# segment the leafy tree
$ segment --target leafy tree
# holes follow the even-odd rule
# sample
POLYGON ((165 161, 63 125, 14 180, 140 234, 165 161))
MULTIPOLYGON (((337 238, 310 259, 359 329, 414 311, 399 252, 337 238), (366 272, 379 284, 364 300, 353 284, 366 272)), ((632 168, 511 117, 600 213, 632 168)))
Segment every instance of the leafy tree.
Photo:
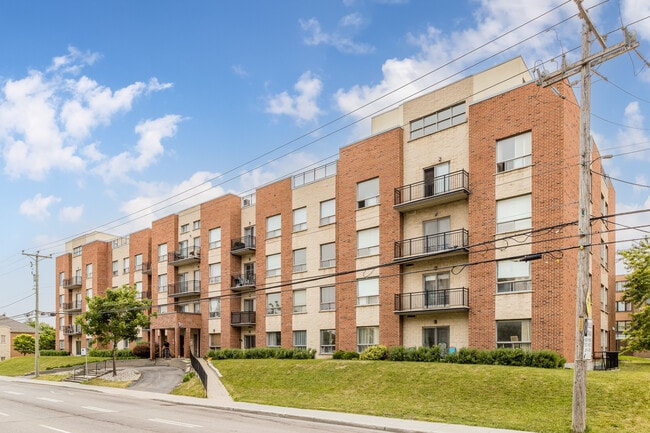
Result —
MULTIPOLYGON (((54 328, 50 325, 43 322, 39 322, 39 350, 55 350, 56 332, 54 328)), ((28 325, 35 328, 35 320, 30 320, 25 323, 28 325)))
POLYGON ((28 334, 22 334, 15 337, 14 342, 14 349, 23 355, 29 354, 33 354, 35 351, 35 340, 33 336, 28 334))
POLYGON ((118 288, 106 290, 105 296, 95 296, 87 299, 87 310, 76 318, 76 323, 81 326, 83 332, 88 335, 92 335, 99 344, 106 346, 112 345, 113 375, 116 376, 116 354, 118 342, 122 340, 133 341, 137 339, 140 328, 148 327, 150 320, 145 311, 151 304, 151 300, 137 300, 135 287, 124 285, 118 288))
POLYGON ((650 241, 646 237, 628 249, 619 252, 628 271, 625 284, 626 290, 623 297, 623 301, 632 303, 635 311, 632 315, 631 323, 626 331, 627 351, 636 352, 650 350, 650 307, 647 302, 650 300, 650 241))

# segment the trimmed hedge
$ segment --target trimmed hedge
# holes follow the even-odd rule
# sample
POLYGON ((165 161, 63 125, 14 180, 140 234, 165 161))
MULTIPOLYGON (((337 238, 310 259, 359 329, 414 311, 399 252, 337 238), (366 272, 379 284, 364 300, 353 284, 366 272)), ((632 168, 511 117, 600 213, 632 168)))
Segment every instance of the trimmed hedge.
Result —
POLYGON ((358 359, 360 358, 360 354, 356 352, 352 351, 350 351, 338 350, 333 353, 332 359, 343 360, 353 360, 358 359))
POLYGON ((225 349, 211 350, 207 353, 206 357, 214 359, 267 359, 271 358, 276 359, 315 359, 316 350, 312 349, 300 349, 294 348, 290 349, 286 348, 253 348, 251 349, 225 349))
POLYGON ((70 356, 70 353, 64 350, 40 350, 39 352, 40 356, 70 356))
MULTIPOLYGON (((89 356, 98 357, 103 357, 112 358, 112 350, 106 349, 91 349, 88 353, 89 356)), ((131 350, 132 349, 121 349, 116 351, 116 358, 121 359, 126 359, 135 358, 131 350)))

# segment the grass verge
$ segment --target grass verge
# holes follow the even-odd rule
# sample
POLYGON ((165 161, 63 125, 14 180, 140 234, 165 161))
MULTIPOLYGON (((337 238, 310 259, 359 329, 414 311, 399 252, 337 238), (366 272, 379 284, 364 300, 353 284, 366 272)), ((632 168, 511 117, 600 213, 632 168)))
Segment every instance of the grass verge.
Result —
POLYGON ((188 397, 206 398, 207 396, 205 389, 204 389, 200 379, 197 375, 186 375, 187 380, 185 380, 180 384, 176 388, 169 393, 173 395, 190 396, 188 397))
POLYGON ((82 384, 89 385, 118 388, 127 388, 131 383, 131 381, 113 381, 100 378, 95 378, 82 382, 82 384))
MULTIPOLYGON (((222 381, 235 400, 262 404, 326 410, 466 425, 473 425, 548 433, 570 432, 573 370, 556 370, 516 367, 377 361, 291 360, 212 360, 223 375, 222 381)), ((619 371, 589 371, 587 383, 588 400, 587 421, 590 433, 633 433, 650 430, 650 362, 622 362, 619 371)))
MULTIPOLYGON (((0 362, 0 376, 22 376, 35 372, 35 360, 33 355, 12 358, 0 362)), ((83 365, 86 361, 86 357, 60 356, 39 356, 39 374, 55 368, 65 368, 83 365)), ((107 358, 99 357, 88 357, 88 363, 107 360, 107 358)))

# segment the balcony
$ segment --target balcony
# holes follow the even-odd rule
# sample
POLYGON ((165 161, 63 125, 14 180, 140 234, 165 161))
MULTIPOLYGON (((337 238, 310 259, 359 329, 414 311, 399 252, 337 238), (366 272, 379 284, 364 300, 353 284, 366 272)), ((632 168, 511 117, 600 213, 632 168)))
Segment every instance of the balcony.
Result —
POLYGON ((81 288, 82 284, 82 278, 81 276, 77 276, 69 279, 64 279, 62 283, 62 287, 65 289, 72 289, 81 288))
POLYGON ((68 325, 62 327, 63 333, 66 335, 79 335, 82 333, 81 326, 79 325, 68 325))
POLYGON ((238 239, 233 239, 231 242, 231 254, 240 256, 251 253, 255 252, 256 248, 256 237, 248 235, 238 239))
POLYGON ((61 310, 66 311, 80 311, 82 307, 82 301, 74 301, 76 302, 69 303, 65 303, 61 305, 61 310))
POLYGON ((461 254, 467 254, 469 245, 468 232, 465 228, 452 231, 429 235, 395 242, 394 247, 394 262, 405 262, 422 260, 430 258, 434 256, 446 257, 461 254))
POLYGON ((168 254, 168 264, 176 267, 188 264, 200 263, 200 248, 196 247, 191 247, 189 248, 185 248, 168 254))
POLYGON ((405 212, 465 199, 469 194, 469 176, 465 169, 435 178, 429 181, 423 181, 400 187, 394 190, 394 208, 401 212, 405 212))
POLYGON ((136 294, 136 299, 141 300, 145 299, 146 300, 150 300, 153 298, 151 297, 152 293, 151 290, 146 290, 148 291, 138 292, 136 294))
POLYGON ((239 327, 254 326, 256 322, 256 311, 244 311, 242 312, 231 312, 231 326, 235 327, 239 327))
POLYGON ((144 262, 143 264, 142 262, 141 272, 144 274, 152 275, 152 266, 151 262, 144 262))
POLYGON ((395 314, 401 315, 424 314, 435 312, 465 311, 469 311, 469 297, 467 288, 453 288, 443 290, 396 294, 395 297, 395 314))
POLYGON ((201 280, 191 280, 189 281, 177 282, 173 284, 168 285, 168 296, 176 298, 186 296, 200 295, 201 289, 201 280))
POLYGON ((232 275, 231 280, 231 290, 236 291, 247 291, 255 288, 256 282, 256 277, 254 273, 246 273, 238 275, 232 275))

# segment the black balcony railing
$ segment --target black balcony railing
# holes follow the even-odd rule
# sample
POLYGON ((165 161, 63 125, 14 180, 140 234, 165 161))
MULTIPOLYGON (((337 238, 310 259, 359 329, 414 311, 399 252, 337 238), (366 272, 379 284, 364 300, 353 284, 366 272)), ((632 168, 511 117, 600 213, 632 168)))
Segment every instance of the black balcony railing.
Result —
POLYGON ((447 252, 467 248, 469 244, 469 238, 467 229, 459 229, 452 231, 429 235, 395 242, 394 247, 394 257, 396 260, 400 259, 411 258, 417 256, 425 256, 447 252))
POLYGON ((151 296, 152 293, 151 290, 146 290, 148 291, 144 291, 136 293, 136 298, 141 300, 144 299, 152 299, 151 296))
POLYGON ((68 325, 63 327, 63 331, 65 335, 78 335, 82 333, 81 326, 79 325, 68 325))
POLYGON ((254 236, 249 235, 236 239, 231 240, 231 254, 245 254, 256 249, 256 237, 254 236))
POLYGON ((62 283, 62 287, 69 289, 81 287, 82 283, 82 277, 80 276, 76 276, 69 279, 64 279, 62 283))
POLYGON ((594 352, 594 370, 611 370, 618 369, 619 365, 619 360, 618 356, 619 352, 613 351, 607 351, 603 352, 594 352))
POLYGON ((254 288, 256 283, 256 278, 255 274, 251 272, 252 273, 247 273, 236 275, 232 275, 231 280, 231 289, 236 290, 248 288, 254 288))
POLYGON ((152 266, 151 262, 144 262, 143 264, 142 262, 142 266, 141 270, 143 274, 151 274, 152 272, 152 266))
POLYGON ((240 312, 231 312, 231 326, 248 326, 255 325, 256 321, 256 311, 244 311, 240 312))
POLYGON ((423 181, 395 188, 394 193, 394 205, 397 206, 420 200, 438 197, 452 193, 461 192, 467 194, 469 193, 469 175, 465 170, 461 170, 434 178, 430 181, 423 181))
POLYGON ((196 295, 200 294, 201 290, 201 280, 191 280, 187 281, 177 282, 173 284, 168 285, 168 296, 175 297, 196 295))
POLYGON ((188 247, 172 252, 168 254, 168 263, 174 266, 178 266, 183 264, 187 264, 191 263, 200 262, 200 247, 188 247))
POLYGON ((453 288, 449 289, 399 294, 395 294, 395 313, 418 313, 445 310, 465 310, 469 308, 469 296, 467 288, 453 288))
POLYGON ((65 303, 61 305, 62 310, 69 310, 67 311, 74 310, 81 310, 82 306, 82 301, 76 301, 69 303, 65 303))

